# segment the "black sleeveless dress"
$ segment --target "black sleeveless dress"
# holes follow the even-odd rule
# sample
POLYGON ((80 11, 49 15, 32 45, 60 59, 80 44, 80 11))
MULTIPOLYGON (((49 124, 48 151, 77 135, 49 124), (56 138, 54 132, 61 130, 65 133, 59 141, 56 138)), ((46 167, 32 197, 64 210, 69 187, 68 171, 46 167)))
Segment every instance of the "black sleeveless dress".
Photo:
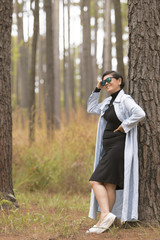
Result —
POLYGON ((117 190, 119 189, 123 189, 124 183, 124 154, 125 140, 126 134, 119 131, 118 132, 114 132, 114 130, 118 128, 121 124, 121 122, 117 117, 114 109, 113 102, 118 94, 120 92, 119 91, 111 95, 112 99, 109 107, 105 112, 103 117, 106 119, 107 123, 106 129, 105 129, 103 137, 103 142, 104 154, 97 167, 93 173, 89 181, 95 181, 104 183, 108 183, 115 184, 117 190))

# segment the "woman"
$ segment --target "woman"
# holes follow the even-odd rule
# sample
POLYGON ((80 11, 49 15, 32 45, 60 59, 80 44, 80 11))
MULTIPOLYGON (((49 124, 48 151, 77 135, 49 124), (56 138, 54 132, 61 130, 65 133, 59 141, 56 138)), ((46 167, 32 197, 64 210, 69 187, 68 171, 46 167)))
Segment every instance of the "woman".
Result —
POLYGON ((112 71, 108 71, 103 74, 102 79, 97 85, 95 90, 89 97, 87 109, 88 113, 100 114, 100 117, 98 127, 96 145, 94 171, 89 181, 92 188, 89 215, 90 218, 96 219, 96 212, 101 211, 100 218, 96 225, 89 229, 86 233, 101 233, 107 230, 113 223, 116 217, 120 218, 123 223, 125 221, 138 220, 138 165, 137 130, 137 123, 144 118, 145 114, 141 107, 137 105, 130 95, 126 95, 123 90, 124 85, 123 78, 118 72, 112 71), (103 101, 104 102, 98 104, 99 92, 103 87, 110 96, 103 101))

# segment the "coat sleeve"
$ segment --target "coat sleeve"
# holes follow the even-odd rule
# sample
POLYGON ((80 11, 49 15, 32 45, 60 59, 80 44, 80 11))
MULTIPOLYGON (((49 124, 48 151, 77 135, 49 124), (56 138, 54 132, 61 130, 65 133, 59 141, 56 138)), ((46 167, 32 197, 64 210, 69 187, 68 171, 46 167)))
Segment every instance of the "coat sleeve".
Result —
POLYGON ((97 92, 92 92, 92 93, 89 98, 88 100, 87 107, 87 112, 90 113, 95 114, 99 114, 101 113, 101 109, 100 108, 102 105, 102 103, 99 103, 98 105, 99 95, 101 93, 97 92))
POLYGON ((145 117, 145 113, 141 107, 134 101, 132 97, 128 95, 128 96, 123 102, 123 106, 125 110, 128 114, 128 118, 123 121, 121 125, 126 133, 130 131, 133 127, 137 125, 139 121, 140 121, 145 117))

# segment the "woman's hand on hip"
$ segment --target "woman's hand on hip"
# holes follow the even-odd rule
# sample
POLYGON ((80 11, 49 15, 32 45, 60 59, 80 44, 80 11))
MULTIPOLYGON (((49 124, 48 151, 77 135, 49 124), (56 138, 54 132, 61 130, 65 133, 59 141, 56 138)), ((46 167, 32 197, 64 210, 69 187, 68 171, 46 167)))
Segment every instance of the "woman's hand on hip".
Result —
POLYGON ((114 132, 121 131, 119 132, 125 133, 125 132, 121 125, 116 129, 115 128, 114 132))

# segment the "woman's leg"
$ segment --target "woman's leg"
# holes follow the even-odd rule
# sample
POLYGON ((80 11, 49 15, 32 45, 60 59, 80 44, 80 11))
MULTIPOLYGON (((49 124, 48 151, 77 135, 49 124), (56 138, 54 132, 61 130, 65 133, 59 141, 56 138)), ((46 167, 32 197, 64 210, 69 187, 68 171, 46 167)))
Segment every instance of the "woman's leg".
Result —
POLYGON ((99 205, 101 210, 101 213, 100 218, 97 224, 96 224, 98 227, 103 220, 108 214, 112 209, 115 202, 116 195, 115 193, 116 185, 108 183, 105 183, 103 184, 99 182, 94 181, 90 181, 90 184, 93 189, 94 192, 99 205))
POLYGON ((100 218, 97 224, 95 225, 99 226, 101 222, 104 218, 106 216, 107 216, 110 211, 109 206, 109 200, 107 190, 103 184, 99 182, 94 181, 90 181, 90 184, 93 189, 94 192, 97 200, 100 207, 101 213, 100 218))
POLYGON ((115 202, 116 198, 116 185, 115 184, 105 183, 104 184, 104 185, 106 189, 108 194, 109 204, 109 208, 110 212, 111 212, 115 202))

